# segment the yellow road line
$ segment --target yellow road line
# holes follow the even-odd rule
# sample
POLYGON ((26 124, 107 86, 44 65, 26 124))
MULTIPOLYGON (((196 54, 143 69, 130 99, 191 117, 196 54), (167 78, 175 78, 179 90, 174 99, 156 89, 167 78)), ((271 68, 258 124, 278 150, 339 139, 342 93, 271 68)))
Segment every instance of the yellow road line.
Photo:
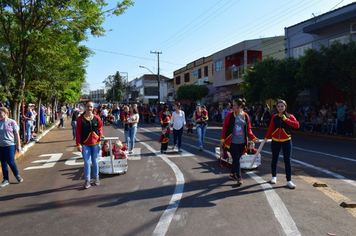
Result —
MULTIPOLYGON (((339 205, 343 202, 351 204, 352 203, 353 203, 350 199, 338 192, 334 190, 329 187, 316 187, 316 188, 334 201, 339 205)), ((309 183, 312 185, 315 183, 322 184, 326 184, 304 173, 298 175, 299 177, 308 183, 309 183)), ((356 217, 356 208, 343 208, 347 211, 353 216, 356 217)))

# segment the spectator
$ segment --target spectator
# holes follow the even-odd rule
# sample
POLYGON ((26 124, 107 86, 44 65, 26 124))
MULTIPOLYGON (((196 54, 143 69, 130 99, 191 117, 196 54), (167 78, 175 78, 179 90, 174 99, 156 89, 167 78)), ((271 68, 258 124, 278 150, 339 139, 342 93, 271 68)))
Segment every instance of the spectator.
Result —
POLYGON ((19 128, 14 120, 8 118, 9 111, 4 107, 0 107, 0 158, 2 170, 3 177, 3 181, 0 185, 0 187, 4 187, 10 184, 9 177, 8 165, 10 166, 11 170, 19 183, 23 182, 23 180, 20 176, 16 165, 15 158, 15 154, 16 150, 21 153, 21 146, 19 134, 19 128))
POLYGON ((326 123, 327 129, 327 134, 332 134, 333 132, 334 130, 336 134, 336 128, 334 115, 333 117, 332 113, 328 112, 327 115, 326 123))
POLYGON ((229 103, 227 103, 226 106, 221 115, 221 118, 222 122, 223 122, 226 116, 231 110, 231 104, 229 103))
POLYGON ((346 113, 345 108, 342 103, 338 103, 337 114, 337 133, 340 135, 344 135, 345 133, 345 117, 346 113))
POLYGON ((352 116, 352 114, 350 110, 349 110, 347 105, 343 106, 345 107, 345 129, 346 135, 352 135, 353 133, 352 116))
POLYGON ((29 105, 28 104, 25 108, 25 115, 23 115, 23 119, 25 122, 25 133, 24 144, 26 144, 30 143, 31 137, 31 132, 32 120, 33 114, 29 105))
POLYGON ((44 107, 42 103, 41 105, 40 112, 40 131, 38 132, 42 133, 43 131, 43 126, 44 126, 46 122, 45 117, 44 107))
POLYGON ((324 123, 324 119, 323 115, 321 111, 319 111, 318 116, 316 119, 315 123, 315 127, 314 132, 317 133, 324 133, 324 129, 323 131, 322 127, 324 123))
POLYGON ((300 131, 305 131, 306 125, 306 118, 304 114, 304 112, 301 112, 299 117, 299 121, 298 119, 300 126, 300 131))

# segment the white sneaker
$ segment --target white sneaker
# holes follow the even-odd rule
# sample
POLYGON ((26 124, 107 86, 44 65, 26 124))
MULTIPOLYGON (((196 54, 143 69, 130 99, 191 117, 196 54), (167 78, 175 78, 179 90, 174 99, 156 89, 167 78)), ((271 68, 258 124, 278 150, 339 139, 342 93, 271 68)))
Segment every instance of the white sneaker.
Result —
POLYGON ((295 189, 296 187, 296 185, 291 182, 293 181, 287 181, 287 186, 291 189, 295 189))
POLYGON ((277 182, 276 177, 272 177, 272 179, 270 181, 271 184, 276 184, 277 182))

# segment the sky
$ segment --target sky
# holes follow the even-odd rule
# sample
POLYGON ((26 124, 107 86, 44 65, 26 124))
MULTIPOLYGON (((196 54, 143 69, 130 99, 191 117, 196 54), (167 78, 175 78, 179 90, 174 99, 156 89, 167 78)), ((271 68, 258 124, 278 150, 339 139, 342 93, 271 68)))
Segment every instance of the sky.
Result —
MULTIPOLYGON (((173 72, 200 58, 209 56, 226 48, 246 40, 284 35, 284 28, 289 27, 303 21, 349 4, 355 2, 354 0, 225 0, 132 0, 136 4, 126 10, 122 16, 111 16, 107 17, 103 26, 106 32, 104 37, 90 37, 83 44, 90 48, 94 53, 88 60, 86 80, 90 85, 91 90, 101 89, 105 88, 103 82, 109 75, 114 75, 118 70, 123 77, 128 76, 129 81, 144 75, 158 72, 158 55, 150 52, 159 52, 160 74, 173 79, 173 72)), ((104 11, 116 7, 117 0, 105 0, 108 4, 104 11)))

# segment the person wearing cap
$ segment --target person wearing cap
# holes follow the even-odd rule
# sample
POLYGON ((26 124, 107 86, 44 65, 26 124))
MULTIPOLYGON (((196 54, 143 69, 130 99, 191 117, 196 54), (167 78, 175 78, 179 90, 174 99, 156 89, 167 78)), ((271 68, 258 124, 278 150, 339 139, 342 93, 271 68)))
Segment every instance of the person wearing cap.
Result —
POLYGON ((11 170, 19 183, 20 183, 24 180, 20 177, 15 160, 15 151, 21 152, 21 146, 19 134, 19 128, 15 121, 7 117, 9 113, 6 107, 0 107, 0 157, 2 169, 3 176, 3 180, 0 187, 4 187, 10 184, 9 177, 8 164, 11 170))

